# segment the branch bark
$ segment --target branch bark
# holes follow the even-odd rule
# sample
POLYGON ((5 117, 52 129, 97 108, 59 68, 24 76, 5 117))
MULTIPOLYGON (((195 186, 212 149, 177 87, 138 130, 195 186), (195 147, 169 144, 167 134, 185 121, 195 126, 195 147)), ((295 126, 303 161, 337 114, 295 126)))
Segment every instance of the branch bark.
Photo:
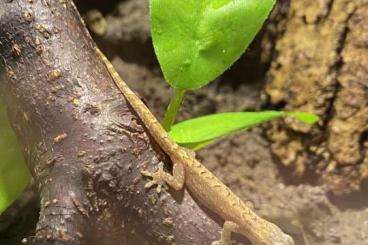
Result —
POLYGON ((95 44, 87 32, 73 3, 68 0, 9 1, 0 0, 0 94, 4 97, 9 110, 12 125, 22 146, 27 163, 36 181, 41 197, 41 210, 35 236, 24 241, 33 244, 208 244, 220 236, 220 227, 217 218, 195 202, 187 191, 157 194, 154 190, 147 190, 143 187, 146 182, 139 173, 142 167, 155 168, 161 160, 169 164, 168 159, 151 139, 149 134, 116 87, 94 51, 95 44))

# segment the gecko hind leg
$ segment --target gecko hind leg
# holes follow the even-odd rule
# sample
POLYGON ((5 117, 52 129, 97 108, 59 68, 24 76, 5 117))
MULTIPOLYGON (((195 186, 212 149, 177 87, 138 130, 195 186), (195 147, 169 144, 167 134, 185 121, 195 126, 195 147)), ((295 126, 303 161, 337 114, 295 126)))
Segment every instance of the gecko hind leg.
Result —
POLYGON ((234 232, 238 232, 240 228, 238 224, 235 223, 230 221, 226 221, 223 226, 222 233, 221 231, 221 236, 220 240, 212 242, 212 245, 230 245, 232 244, 231 235, 234 232))
POLYGON ((175 163, 173 167, 173 175, 170 174, 164 171, 164 163, 160 162, 158 166, 158 170, 157 171, 153 173, 148 171, 142 170, 141 169, 141 174, 144 176, 152 178, 152 180, 151 180, 145 184, 145 188, 150 188, 155 185, 157 185, 157 192, 160 193, 162 189, 162 187, 167 187, 167 184, 168 185, 173 188, 173 189, 178 190, 182 189, 184 184, 184 168, 183 164, 179 163, 175 163))

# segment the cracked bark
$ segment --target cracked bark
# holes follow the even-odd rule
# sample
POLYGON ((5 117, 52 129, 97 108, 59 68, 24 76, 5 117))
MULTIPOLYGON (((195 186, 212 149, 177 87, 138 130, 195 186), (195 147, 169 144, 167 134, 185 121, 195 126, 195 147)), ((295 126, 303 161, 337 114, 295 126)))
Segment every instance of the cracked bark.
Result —
POLYGON ((25 243, 34 244, 207 244, 219 237, 220 229, 217 218, 195 202, 187 191, 157 194, 155 190, 147 190, 143 187, 146 182, 139 172, 141 168, 154 169, 161 160, 168 163, 168 159, 151 139, 149 134, 113 83, 103 64, 99 60, 94 50, 95 45, 82 23, 79 15, 72 2, 68 0, 40 1, 0 0, 0 94, 4 97, 9 110, 12 125, 22 146, 27 163, 36 181, 41 197, 41 210, 35 236, 24 240, 25 243))
POLYGON ((291 166, 297 174, 302 175, 308 173, 317 174, 317 182, 324 185, 336 194, 349 193, 354 190, 359 190, 362 182, 368 178, 367 129, 368 120, 367 67, 367 44, 368 2, 364 0, 355 1, 341 0, 325 0, 319 1, 292 1, 284 35, 277 43, 277 57, 272 63, 269 73, 270 81, 266 87, 266 93, 269 97, 272 105, 281 105, 288 110, 296 110, 313 112, 321 116, 321 120, 318 126, 310 127, 286 120, 286 124, 274 123, 269 131, 268 135, 272 142, 272 151, 284 165, 291 166))

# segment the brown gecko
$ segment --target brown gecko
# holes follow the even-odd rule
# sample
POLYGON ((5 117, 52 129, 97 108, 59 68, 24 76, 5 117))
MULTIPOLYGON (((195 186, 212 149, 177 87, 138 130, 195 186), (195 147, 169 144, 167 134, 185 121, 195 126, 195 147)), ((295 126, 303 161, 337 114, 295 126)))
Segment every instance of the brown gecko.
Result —
POLYGON ((288 235, 282 232, 280 228, 256 215, 247 205, 217 178, 199 162, 195 159, 194 155, 176 144, 169 136, 158 121, 146 106, 140 99, 127 85, 120 77, 112 65, 100 50, 96 47, 96 51, 103 62, 115 83, 123 95, 136 112, 154 139, 158 144, 170 158, 173 164, 173 173, 172 175, 164 171, 162 161, 158 167, 158 171, 154 173, 142 170, 142 175, 153 178, 145 186, 147 189, 157 184, 157 191, 160 192, 163 185, 167 184, 176 190, 182 189, 185 183, 188 188, 198 200, 225 220, 220 240, 212 242, 212 245, 231 245, 231 232, 239 233, 250 239, 253 244, 266 245, 290 245, 294 244, 293 239, 288 235))

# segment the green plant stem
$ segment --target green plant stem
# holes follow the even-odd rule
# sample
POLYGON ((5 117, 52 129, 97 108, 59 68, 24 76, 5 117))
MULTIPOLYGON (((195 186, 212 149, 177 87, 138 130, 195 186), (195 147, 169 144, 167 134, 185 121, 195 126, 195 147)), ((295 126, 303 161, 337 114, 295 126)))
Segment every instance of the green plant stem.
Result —
POLYGON ((163 127, 167 132, 170 131, 171 127, 173 124, 176 118, 183 100, 186 90, 182 89, 174 89, 174 94, 166 111, 164 118, 161 123, 163 127))

